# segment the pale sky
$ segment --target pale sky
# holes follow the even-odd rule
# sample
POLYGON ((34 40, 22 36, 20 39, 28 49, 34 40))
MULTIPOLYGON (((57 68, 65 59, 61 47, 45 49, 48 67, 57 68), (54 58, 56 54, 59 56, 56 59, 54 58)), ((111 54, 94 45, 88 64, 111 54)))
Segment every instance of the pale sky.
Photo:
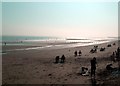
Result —
POLYGON ((3 24, 2 31, 3 29, 2 34, 5 35, 10 35, 37 36, 50 36, 69 37, 107 37, 118 36, 118 3, 116 2, 3 2, 2 5, 2 26, 3 24))

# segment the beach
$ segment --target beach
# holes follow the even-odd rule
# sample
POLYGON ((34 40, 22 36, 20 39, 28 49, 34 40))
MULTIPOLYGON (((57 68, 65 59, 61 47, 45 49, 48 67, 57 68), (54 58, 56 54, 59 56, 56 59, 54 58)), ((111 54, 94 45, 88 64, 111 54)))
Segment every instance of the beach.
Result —
POLYGON ((2 0, 1 7, 1 19, 1 23, 0 48, 0 54, 2 58, 0 59, 2 68, 0 70, 2 70, 0 76, 2 76, 2 86, 16 86, 20 85, 25 86, 30 85, 37 86, 72 86, 76 85, 81 86, 119 86, 120 84, 120 36, 118 28, 119 28, 119 20, 118 15, 120 14, 118 1, 114 1, 110 0, 104 2, 103 0, 91 0, 87 1, 87 0, 83 1, 69 0, 60 1, 56 0, 52 2, 49 0, 39 1, 25 0, 25 2, 20 0, 16 2, 11 2, 6 0, 2 0))
MULTIPOLYGON (((99 76, 97 76, 97 74, 103 70, 105 70, 107 64, 112 63, 113 65, 113 67, 118 67, 117 62, 112 62, 110 57, 115 50, 117 50, 118 46, 118 42, 117 41, 113 41, 113 42, 108 42, 100 44, 97 44, 98 46, 97 52, 95 53, 90 53, 90 51, 95 45, 82 46, 70 47, 58 48, 54 48, 48 47, 43 49, 39 48, 44 45, 38 44, 39 45, 36 44, 32 46, 20 46, 14 45, 16 46, 12 46, 6 45, 8 46, 3 45, 2 48, 2 49, 4 52, 4 54, 2 54, 2 83, 5 84, 85 84, 89 85, 92 84, 90 75, 88 76, 83 76, 79 74, 80 68, 83 67, 87 67, 89 70, 91 66, 90 61, 93 57, 96 57, 97 63, 96 74, 96 80, 97 84, 101 84, 103 82, 99 80, 99 76), (64 54, 66 58, 65 63, 59 63, 55 64, 55 58, 56 56, 60 56, 60 57, 64 54), (74 53, 77 49, 77 51, 81 50, 83 55, 75 57, 74 54, 74 53), (105 47, 105 51, 100 51, 101 46, 102 47, 105 47), (108 43, 112 45, 111 47, 107 47, 108 43), (114 45, 112 44, 114 43, 117 45, 114 45)), ((61 44, 60 42, 59 45, 61 44)), ((45 44, 48 45, 50 44, 45 44)))

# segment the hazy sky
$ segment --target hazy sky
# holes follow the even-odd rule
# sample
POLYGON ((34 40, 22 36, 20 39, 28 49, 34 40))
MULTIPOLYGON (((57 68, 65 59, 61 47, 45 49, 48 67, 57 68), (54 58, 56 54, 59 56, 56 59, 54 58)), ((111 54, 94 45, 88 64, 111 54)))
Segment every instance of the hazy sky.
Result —
POLYGON ((53 36, 72 37, 98 37, 117 36, 118 34, 118 3, 116 2, 3 2, 2 5, 2 15, 3 35, 16 35, 43 36, 53 36))

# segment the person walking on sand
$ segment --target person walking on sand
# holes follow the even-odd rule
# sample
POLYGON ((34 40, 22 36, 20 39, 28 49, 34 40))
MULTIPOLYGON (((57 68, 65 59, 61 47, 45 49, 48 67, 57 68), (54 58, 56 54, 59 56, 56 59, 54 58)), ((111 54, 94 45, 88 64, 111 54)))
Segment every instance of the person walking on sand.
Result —
POLYGON ((94 57, 91 61, 91 78, 94 74, 94 79, 95 77, 95 73, 96 67, 97 61, 96 63, 96 58, 94 57))

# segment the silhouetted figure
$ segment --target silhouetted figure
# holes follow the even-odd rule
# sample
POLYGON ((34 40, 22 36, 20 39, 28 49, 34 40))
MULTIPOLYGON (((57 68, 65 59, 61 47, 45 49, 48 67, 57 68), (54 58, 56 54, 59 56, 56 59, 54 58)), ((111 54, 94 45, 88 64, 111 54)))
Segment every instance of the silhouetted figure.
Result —
POLYGON ((117 51, 119 54, 120 52, 120 48, 118 46, 117 51))
POLYGON ((81 76, 83 74, 85 74, 85 67, 82 67, 80 71, 81 76))
POLYGON ((4 42, 5 47, 6 46, 6 42, 4 42))
POLYGON ((120 50, 118 46, 116 53, 117 62, 118 61, 120 61, 120 50))
POLYGON ((94 50, 92 49, 91 48, 90 53, 93 53, 94 50))
POLYGON ((74 52, 75 58, 77 55, 77 51, 74 52))
POLYGON ((107 47, 111 47, 111 44, 108 44, 107 47))
POLYGON ((97 49, 98 47, 98 45, 94 46, 94 49, 97 49))
POLYGON ((95 73, 96 67, 97 61, 96 63, 96 58, 94 57, 91 61, 91 78, 93 74, 94 76, 95 79, 95 73))
POLYGON ((114 51, 112 55, 115 56, 115 55, 114 51))
POLYGON ((89 76, 89 72, 88 68, 85 68, 85 73, 81 74, 84 76, 89 76))
POLYGON ((64 63, 65 61, 65 56, 63 54, 61 58, 61 63, 64 63))
POLYGON ((108 64, 106 67, 107 70, 110 71, 114 68, 110 67, 112 66, 112 64, 108 64))
POLYGON ((94 52, 97 52, 97 49, 94 49, 94 52))
POLYGON ((115 61, 115 53, 113 51, 113 54, 111 56, 112 61, 116 62, 115 61))
POLYGON ((113 45, 116 45, 114 42, 113 45))
POLYGON ((97 49, 92 49, 91 48, 90 53, 96 53, 97 51, 97 49))
POLYGON ((116 57, 118 62, 119 72, 120 70, 120 48, 118 46, 117 51, 117 56, 116 57))
POLYGON ((100 51, 105 51, 105 48, 100 48, 100 51))
POLYGON ((116 59, 117 57, 117 51, 115 51, 116 59))
POLYGON ((55 61, 55 63, 58 63, 59 61, 59 56, 56 56, 55 61))
POLYGON ((79 55, 80 57, 82 53, 80 49, 79 51, 79 55))

